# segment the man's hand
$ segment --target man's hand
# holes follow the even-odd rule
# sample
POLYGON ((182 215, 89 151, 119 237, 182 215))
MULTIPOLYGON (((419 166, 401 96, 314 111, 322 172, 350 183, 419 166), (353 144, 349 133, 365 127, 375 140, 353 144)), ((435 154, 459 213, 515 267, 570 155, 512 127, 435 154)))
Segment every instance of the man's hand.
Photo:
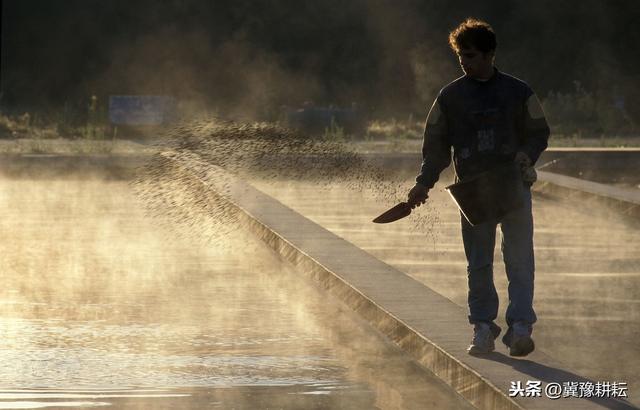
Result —
POLYGON ((514 160, 515 163, 519 165, 521 169, 524 169, 531 166, 531 161, 529 157, 526 153, 520 151, 516 153, 514 160))
POLYGON ((408 196, 408 202, 413 208, 425 203, 428 196, 428 189, 424 186, 419 183, 415 183, 417 184, 409 191, 408 196))
POLYGON ((535 169, 531 164, 531 160, 526 153, 518 151, 515 156, 514 161, 520 168, 523 180, 525 182, 534 183, 537 179, 537 173, 535 169))

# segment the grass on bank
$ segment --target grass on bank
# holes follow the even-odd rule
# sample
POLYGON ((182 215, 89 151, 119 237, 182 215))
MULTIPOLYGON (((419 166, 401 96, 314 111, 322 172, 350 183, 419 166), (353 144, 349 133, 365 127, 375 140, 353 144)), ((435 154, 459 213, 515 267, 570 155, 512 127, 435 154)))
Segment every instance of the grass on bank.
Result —
POLYGON ((30 114, 26 113, 19 116, 12 117, 0 114, 0 154, 49 154, 72 155, 127 155, 151 152, 152 149, 124 138, 114 138, 117 136, 107 126, 89 124, 72 128, 66 123, 40 125, 33 121, 30 114))
MULTIPOLYGON (((73 132, 60 132, 60 125, 38 126, 33 124, 28 114, 16 117, 0 116, 0 154, 19 154, 116 155, 142 154, 152 152, 153 148, 134 142, 126 135, 120 132, 118 135, 104 126, 94 126, 88 125, 74 128, 73 132)), ((325 129, 323 138, 329 141, 344 143, 358 152, 403 152, 420 153, 424 123, 410 118, 405 121, 385 121, 375 120, 368 123, 362 135, 356 136, 347 134, 342 127, 335 123, 325 129)), ((611 136, 587 137, 583 134, 575 133, 569 136, 553 134, 550 140, 550 147, 619 148, 640 148, 640 136, 611 136)))
POLYGON ((36 155, 40 154, 69 155, 130 155, 151 153, 154 149, 135 142, 121 139, 101 141, 95 140, 69 139, 60 138, 42 139, 21 138, 12 140, 0 140, 0 154, 31 154, 36 155))

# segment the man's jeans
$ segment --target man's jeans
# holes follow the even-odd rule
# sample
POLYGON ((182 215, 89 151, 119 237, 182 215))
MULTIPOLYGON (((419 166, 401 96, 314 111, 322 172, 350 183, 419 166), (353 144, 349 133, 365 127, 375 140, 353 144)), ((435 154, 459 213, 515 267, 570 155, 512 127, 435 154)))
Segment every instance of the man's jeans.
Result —
POLYGON ((533 224, 530 189, 525 187, 525 195, 524 206, 508 214, 499 220, 473 226, 461 215, 463 241, 468 264, 468 292, 469 322, 493 322, 497 316, 499 302, 493 279, 493 260, 497 225, 500 224, 502 233, 502 242, 501 246, 508 282, 509 303, 506 313, 507 326, 519 321, 532 324, 537 320, 532 306, 534 286, 533 224))

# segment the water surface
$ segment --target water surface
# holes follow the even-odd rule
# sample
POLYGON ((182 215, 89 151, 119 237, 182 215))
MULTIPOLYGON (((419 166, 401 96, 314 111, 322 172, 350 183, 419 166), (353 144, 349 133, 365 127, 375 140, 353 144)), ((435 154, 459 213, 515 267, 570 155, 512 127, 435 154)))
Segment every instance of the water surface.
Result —
POLYGON ((466 403, 438 379, 417 367, 409 358, 343 308, 340 303, 317 291, 261 244, 240 232, 227 236, 223 242, 207 243, 198 238, 180 237, 167 226, 147 217, 126 181, 111 181, 74 175, 67 178, 0 179, 0 224, 4 234, 0 246, 3 285, 0 289, 0 408, 24 408, 112 406, 118 408, 279 408, 410 409, 467 407, 466 403))

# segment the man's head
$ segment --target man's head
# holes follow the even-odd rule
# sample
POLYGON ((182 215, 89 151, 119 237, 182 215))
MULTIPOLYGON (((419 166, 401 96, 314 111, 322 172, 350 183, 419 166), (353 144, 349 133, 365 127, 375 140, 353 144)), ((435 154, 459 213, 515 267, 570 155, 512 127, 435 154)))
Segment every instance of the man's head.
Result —
POLYGON ((497 44, 495 34, 492 28, 488 23, 478 20, 472 18, 468 18, 449 34, 449 44, 458 57, 461 66, 465 74, 473 78, 484 79, 491 77, 493 73, 493 66, 497 44))

